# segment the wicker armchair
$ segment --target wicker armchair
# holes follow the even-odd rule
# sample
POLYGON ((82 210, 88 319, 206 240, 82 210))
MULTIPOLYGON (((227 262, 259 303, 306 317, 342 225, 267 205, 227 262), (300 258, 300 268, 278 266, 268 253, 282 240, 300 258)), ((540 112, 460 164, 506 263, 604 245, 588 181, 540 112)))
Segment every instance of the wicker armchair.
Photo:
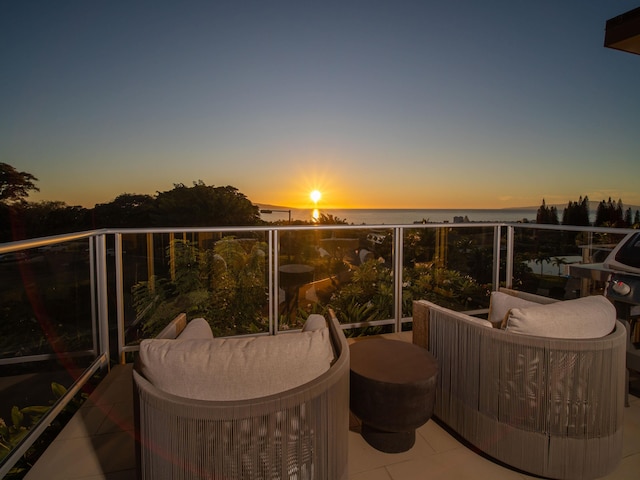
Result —
POLYGON ((328 322, 335 359, 328 371, 312 381, 284 392, 264 397, 237 401, 215 401, 195 400, 172 395, 159 390, 134 369, 134 390, 138 470, 139 477, 152 480, 178 478, 271 479, 346 479, 348 474, 347 462, 349 411, 349 348, 336 318, 332 313, 328 322))
POLYGON ((568 479, 587 479, 601 477, 613 471, 622 458, 622 433, 625 387, 625 362, 626 330, 620 322, 616 322, 614 331, 603 338, 589 339, 559 339, 512 334, 498 328, 488 328, 464 314, 421 300, 413 303, 414 342, 428 349, 438 360, 440 367, 435 403, 434 416, 466 440, 490 456, 517 469, 547 478, 568 479))
MULTIPOLYGON (((625 386, 625 406, 629 406, 628 395, 629 397, 629 376, 630 370, 640 374, 640 348, 636 347, 632 340, 633 330, 628 320, 622 319, 624 320, 620 320, 628 331, 627 340, 626 367, 627 366, 625 386)), ((636 325, 635 328, 639 328, 636 325)))

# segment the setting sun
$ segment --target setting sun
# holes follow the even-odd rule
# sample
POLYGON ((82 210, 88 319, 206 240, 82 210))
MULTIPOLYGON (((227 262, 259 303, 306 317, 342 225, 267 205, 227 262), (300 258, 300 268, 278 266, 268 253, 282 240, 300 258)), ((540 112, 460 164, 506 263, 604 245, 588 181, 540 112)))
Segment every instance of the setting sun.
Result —
POLYGON ((319 200, 320 200, 322 195, 320 191, 316 190, 314 190, 310 193, 310 197, 312 201, 316 204, 317 204, 319 200))

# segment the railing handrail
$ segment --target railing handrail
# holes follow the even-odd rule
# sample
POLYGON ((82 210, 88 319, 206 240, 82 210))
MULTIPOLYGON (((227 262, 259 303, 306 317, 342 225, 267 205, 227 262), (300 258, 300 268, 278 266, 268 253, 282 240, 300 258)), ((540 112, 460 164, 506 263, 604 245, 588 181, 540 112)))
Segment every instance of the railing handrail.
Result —
POLYGON ((622 234, 638 232, 637 229, 628 228, 606 227, 586 226, 564 225, 543 224, 529 223, 503 223, 502 226, 512 227, 517 228, 550 230, 569 231, 584 232, 605 233, 622 234))
POLYGON ((90 238, 99 234, 103 230, 92 230, 86 231, 44 237, 40 237, 9 242, 0 243, 0 254, 9 253, 22 250, 34 248, 38 248, 50 245, 82 239, 90 238))
POLYGON ((159 227, 137 228, 104 228, 92 230, 0 243, 0 254, 9 253, 26 249, 36 248, 100 235, 123 234, 171 233, 180 232, 189 233, 259 231, 265 232, 272 231, 329 230, 338 230, 369 229, 373 230, 401 228, 405 229, 420 228, 453 228, 506 227, 518 228, 586 232, 611 233, 635 233, 637 229, 627 228, 542 224, 513 222, 483 222, 451 223, 443 222, 439 223, 391 224, 367 224, 357 225, 353 224, 345 225, 341 224, 335 225, 326 224, 310 225, 265 225, 243 226, 193 227, 159 227))

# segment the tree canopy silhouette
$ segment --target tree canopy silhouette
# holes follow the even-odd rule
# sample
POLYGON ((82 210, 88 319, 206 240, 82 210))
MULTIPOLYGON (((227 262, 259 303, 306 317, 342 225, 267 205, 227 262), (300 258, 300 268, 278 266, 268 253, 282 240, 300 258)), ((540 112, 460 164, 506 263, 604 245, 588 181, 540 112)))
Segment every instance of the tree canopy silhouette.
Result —
POLYGON ((596 212, 595 226, 620 227, 629 227, 631 224, 631 210, 629 209, 626 215, 626 220, 623 211, 623 204, 621 198, 616 202, 612 201, 610 196, 607 203, 603 199, 598 205, 596 212))
POLYGON ((563 215, 562 224, 565 225, 586 226, 590 226, 589 213, 589 200, 587 196, 579 198, 578 202, 574 202, 570 201, 564 210, 563 215))
POLYGON ((30 173, 17 171, 13 166, 5 163, 0 163, 0 202, 7 203, 24 202, 30 191, 40 191, 33 182, 39 180, 30 173))
POLYGON ((163 192, 158 192, 156 199, 156 208, 152 216, 154 226, 234 226, 255 225, 260 223, 259 208, 248 200, 245 195, 239 192, 235 187, 229 186, 220 187, 208 186, 201 181, 197 181, 192 187, 187 187, 183 184, 174 184, 174 189, 163 192))
POLYGON ((118 196, 112 201, 108 203, 96 204, 93 210, 94 227, 103 227, 145 227, 152 226, 152 218, 157 207, 155 198, 151 195, 125 193, 118 196))
POLYGON ((174 189, 152 195, 126 193, 117 196, 112 202, 97 204, 92 210, 77 206, 69 206, 59 201, 31 203, 24 200, 30 190, 38 190, 32 182, 38 179, 25 172, 18 172, 10 165, 0 164, 2 168, 2 200, 0 204, 0 242, 4 242, 98 228, 119 228, 243 226, 262 224, 258 206, 254 205, 233 186, 208 186, 203 181, 194 182, 191 188, 181 183, 174 184, 174 189))
POLYGON ((557 210, 555 206, 548 207, 544 199, 543 199, 540 207, 538 208, 536 218, 536 223, 541 224, 550 224, 559 225, 557 210))

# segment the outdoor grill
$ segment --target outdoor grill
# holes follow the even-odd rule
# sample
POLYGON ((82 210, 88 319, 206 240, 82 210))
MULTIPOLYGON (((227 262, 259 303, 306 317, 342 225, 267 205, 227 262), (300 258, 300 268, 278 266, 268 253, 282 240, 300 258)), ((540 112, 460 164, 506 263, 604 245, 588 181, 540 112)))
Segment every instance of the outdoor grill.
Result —
POLYGON ((612 272, 609 276, 607 283, 605 294, 616 307, 618 317, 629 320, 632 332, 638 316, 640 316, 640 232, 627 235, 610 253, 604 263, 604 267, 612 272))

